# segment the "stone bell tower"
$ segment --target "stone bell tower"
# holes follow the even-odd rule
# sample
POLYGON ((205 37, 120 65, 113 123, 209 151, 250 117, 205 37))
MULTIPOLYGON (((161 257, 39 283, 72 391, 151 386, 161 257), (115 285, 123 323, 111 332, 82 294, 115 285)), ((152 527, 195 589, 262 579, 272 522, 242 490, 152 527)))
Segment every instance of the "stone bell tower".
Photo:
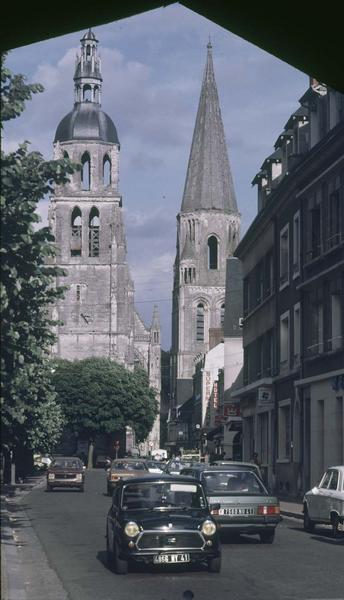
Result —
POLYGON ((181 209, 177 217, 177 237, 173 295, 172 320, 172 345, 171 358, 172 392, 171 408, 182 404, 192 396, 192 379, 195 368, 195 361, 210 349, 211 337, 216 338, 223 328, 225 303, 226 259, 233 254, 239 240, 240 216, 238 211, 226 145, 225 137, 213 67, 212 47, 209 41, 207 48, 207 58, 190 154, 181 209))
POLYGON ((102 86, 101 61, 98 55, 98 40, 90 29, 81 39, 81 54, 77 55, 74 78, 74 109, 59 122, 54 141, 54 159, 68 157, 71 161, 81 164, 82 169, 73 174, 69 183, 56 187, 54 195, 51 199, 49 216, 58 249, 56 264, 67 272, 66 277, 59 278, 58 285, 68 285, 68 291, 55 307, 55 315, 63 324, 58 326, 58 339, 55 355, 72 360, 93 356, 107 356, 131 369, 134 364, 134 289, 126 260, 126 240, 122 212, 122 198, 118 187, 120 146, 116 128, 112 120, 101 108, 102 86))

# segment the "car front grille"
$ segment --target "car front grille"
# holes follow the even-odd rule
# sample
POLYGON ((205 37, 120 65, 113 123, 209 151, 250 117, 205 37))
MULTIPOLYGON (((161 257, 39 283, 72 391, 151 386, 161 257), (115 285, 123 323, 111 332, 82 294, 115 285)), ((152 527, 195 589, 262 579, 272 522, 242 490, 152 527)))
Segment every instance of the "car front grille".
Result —
POLYGON ((76 474, 74 473, 55 473, 55 479, 61 480, 65 480, 76 479, 76 474))
POLYGON ((137 546, 139 550, 156 549, 167 549, 171 550, 176 549, 202 549, 204 545, 204 540, 200 533, 196 532, 143 532, 140 536, 137 542, 137 546))

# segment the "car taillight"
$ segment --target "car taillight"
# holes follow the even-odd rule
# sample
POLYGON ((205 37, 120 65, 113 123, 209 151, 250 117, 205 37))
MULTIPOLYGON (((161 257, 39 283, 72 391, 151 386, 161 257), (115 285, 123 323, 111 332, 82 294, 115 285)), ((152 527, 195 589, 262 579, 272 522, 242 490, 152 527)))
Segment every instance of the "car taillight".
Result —
POLYGON ((121 479, 121 477, 117 475, 113 474, 111 474, 111 481, 117 481, 121 479))
POLYGON ((280 506, 278 505, 260 505, 257 510, 257 514, 260 515, 273 515, 280 514, 280 506))

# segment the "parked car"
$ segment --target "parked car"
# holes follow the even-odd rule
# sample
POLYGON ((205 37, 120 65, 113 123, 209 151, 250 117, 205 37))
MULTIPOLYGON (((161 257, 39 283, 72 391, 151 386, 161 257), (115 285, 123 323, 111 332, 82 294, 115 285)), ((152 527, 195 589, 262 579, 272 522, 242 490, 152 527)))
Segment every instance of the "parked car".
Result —
POLYGON ((344 465, 340 466, 335 466, 328 468, 322 477, 319 483, 306 493, 303 500, 304 529, 308 532, 313 532, 317 524, 323 524, 332 525, 333 536, 336 536, 339 530, 344 531, 344 465))
POLYGON ((191 465, 182 471, 181 476, 191 476, 203 484, 212 515, 221 526, 221 530, 247 534, 258 534, 262 543, 274 543, 275 529, 281 519, 279 501, 275 496, 271 496, 258 476, 251 469, 244 467, 238 468, 237 464, 231 469, 229 465, 221 466, 195 466, 191 465))
POLYGON ((77 488, 79 491, 84 492, 85 476, 85 468, 81 460, 77 457, 65 457, 61 456, 55 458, 48 468, 47 473, 47 491, 52 491, 55 487, 70 488, 77 488))
POLYGON ((197 563, 206 563, 210 572, 219 572, 221 568, 221 552, 217 526, 210 513, 202 485, 193 479, 177 476, 159 475, 121 481, 116 487, 113 495, 112 504, 108 513, 106 527, 107 553, 109 567, 119 574, 125 574, 128 569, 128 563, 132 561, 162 565, 197 563))
POLYGON ((164 472, 163 464, 160 462, 158 461, 148 460, 146 461, 148 468, 149 472, 152 473, 160 474, 164 472))
POLYGON ((121 480, 141 476, 149 473, 148 467, 146 461, 140 459, 126 458, 118 459, 113 460, 110 467, 107 471, 107 494, 112 495, 114 488, 121 480))
POLYGON ((260 468, 257 464, 249 462, 236 461, 216 460, 211 463, 211 465, 216 466, 221 466, 225 467, 229 466, 231 468, 236 468, 240 469, 242 468, 246 468, 252 471, 263 481, 263 478, 262 473, 260 468))
POLYGON ((98 455, 96 459, 95 466, 97 468, 106 468, 110 467, 111 463, 111 459, 107 456, 103 455, 98 455))

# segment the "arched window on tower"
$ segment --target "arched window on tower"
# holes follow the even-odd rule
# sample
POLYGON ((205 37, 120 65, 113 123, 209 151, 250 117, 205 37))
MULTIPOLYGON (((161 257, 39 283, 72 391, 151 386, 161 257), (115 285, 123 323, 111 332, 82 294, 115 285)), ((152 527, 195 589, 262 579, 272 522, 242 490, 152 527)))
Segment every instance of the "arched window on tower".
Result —
POLYGON ((100 222, 99 217, 99 212, 97 208, 93 207, 90 212, 89 221, 89 257, 98 257, 99 255, 100 222))
POLYGON ((94 101, 97 103, 99 103, 99 88, 100 87, 96 86, 94 88, 94 101))
POLYGON ((83 101, 86 102, 91 102, 92 98, 92 90, 90 85, 87 84, 83 86, 83 101))
POLYGON ((197 305, 196 316, 196 341, 204 342, 204 306, 201 302, 197 305))
POLYGON ((79 207, 75 207, 72 212, 71 221, 71 256, 81 256, 82 242, 82 218, 81 211, 79 207))
POLYGON ((81 176, 82 190, 85 191, 89 191, 90 189, 90 157, 88 153, 89 152, 85 152, 82 157, 81 160, 82 168, 81 172, 81 176))
POLYGON ((63 158, 65 159, 69 159, 69 156, 67 151, 64 151, 63 154, 63 158))
POLYGON ((208 268, 212 270, 214 270, 218 269, 218 241, 216 237, 211 235, 208 239, 208 268))
POLYGON ((222 328, 224 327, 225 309, 225 305, 223 302, 220 307, 220 324, 222 328))
POLYGON ((111 185, 111 163, 110 159, 108 155, 105 155, 103 161, 103 185, 106 187, 111 185))
POLYGON ((87 60, 90 60, 91 58, 91 46, 89 43, 86 47, 86 56, 87 60))

